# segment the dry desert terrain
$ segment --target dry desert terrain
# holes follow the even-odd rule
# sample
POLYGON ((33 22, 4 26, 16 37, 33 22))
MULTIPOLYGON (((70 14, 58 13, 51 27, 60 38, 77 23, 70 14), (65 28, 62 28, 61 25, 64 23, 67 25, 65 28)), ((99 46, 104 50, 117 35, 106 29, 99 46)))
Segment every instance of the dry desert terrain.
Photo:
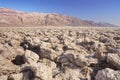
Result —
POLYGON ((120 80, 120 28, 99 27, 61 27, 63 28, 57 27, 40 27, 42 28, 37 27, 31 28, 33 27, 0 27, 0 80, 120 80))

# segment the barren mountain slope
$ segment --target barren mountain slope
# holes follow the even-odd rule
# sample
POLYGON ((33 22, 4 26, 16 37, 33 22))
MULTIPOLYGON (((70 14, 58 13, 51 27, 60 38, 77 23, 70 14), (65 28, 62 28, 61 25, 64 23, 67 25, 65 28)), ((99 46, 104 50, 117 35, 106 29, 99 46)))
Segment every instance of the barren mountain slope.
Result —
MULTIPOLYGON (((73 17, 67 16, 60 14, 53 14, 37 13, 30 13, 17 11, 7 8, 0 8, 0 26, 107 26, 107 25, 96 23, 92 21, 83 20, 73 17)), ((109 24, 108 26, 110 26, 109 24)))

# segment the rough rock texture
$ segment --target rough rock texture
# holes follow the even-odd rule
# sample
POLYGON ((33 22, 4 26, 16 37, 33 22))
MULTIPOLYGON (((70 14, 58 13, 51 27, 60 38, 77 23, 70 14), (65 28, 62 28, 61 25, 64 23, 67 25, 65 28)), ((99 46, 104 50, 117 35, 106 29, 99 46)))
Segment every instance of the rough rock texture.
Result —
POLYGON ((107 68, 99 71, 98 72, 95 78, 97 79, 95 80, 120 80, 120 71, 115 71, 111 69, 107 68))
POLYGON ((49 27, 43 28, 9 28, 5 27, 7 28, 0 28, 0 80, 120 80, 120 32, 120 28, 77 28, 79 27, 73 28, 65 28, 67 27, 59 28, 54 28, 56 27, 48 28, 49 27))
POLYGON ((24 60, 29 64, 33 64, 37 63, 38 59, 39 61, 39 56, 35 53, 31 51, 27 50, 26 51, 24 56, 24 60))
POLYGON ((23 74, 21 73, 17 73, 19 74, 12 74, 8 77, 11 79, 16 80, 22 80, 23 78, 23 74))
POLYGON ((18 27, 23 26, 116 26, 114 25, 98 23, 92 22, 94 21, 83 20, 73 17, 67 16, 60 14, 53 13, 53 14, 37 13, 35 12, 29 13, 17 11, 7 8, 0 8, 0 25, 1 27, 6 26, 20 26, 18 27))
POLYGON ((115 69, 120 69, 120 56, 117 54, 108 54, 107 57, 107 62, 112 65, 115 69))

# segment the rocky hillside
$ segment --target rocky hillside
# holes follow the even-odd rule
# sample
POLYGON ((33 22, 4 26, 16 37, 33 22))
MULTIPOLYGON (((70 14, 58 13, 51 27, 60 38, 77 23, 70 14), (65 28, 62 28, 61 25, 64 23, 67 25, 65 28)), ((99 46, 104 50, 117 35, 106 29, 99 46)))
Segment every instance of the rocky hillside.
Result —
POLYGON ((8 26, 114 26, 112 25, 107 25, 100 23, 96 23, 92 21, 83 20, 73 17, 63 15, 59 14, 53 14, 37 13, 29 13, 17 11, 11 9, 5 8, 0 8, 0 25, 1 27, 8 26))
POLYGON ((120 28, 67 28, 8 28, 0 28, 0 80, 120 80, 120 28))

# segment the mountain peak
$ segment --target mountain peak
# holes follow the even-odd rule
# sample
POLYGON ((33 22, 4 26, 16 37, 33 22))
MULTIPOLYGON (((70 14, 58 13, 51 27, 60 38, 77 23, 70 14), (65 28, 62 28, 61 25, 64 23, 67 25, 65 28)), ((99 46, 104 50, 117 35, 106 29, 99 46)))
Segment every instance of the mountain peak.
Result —
POLYGON ((17 11, 9 8, 0 8, 0 15, 3 16, 10 16, 19 14, 23 14, 24 12, 17 11))
POLYGON ((74 17, 68 16, 66 16, 62 14, 53 13, 49 14, 45 14, 45 13, 43 14, 35 12, 33 13, 34 12, 29 13, 17 11, 9 8, 0 8, 0 27, 1 25, 4 26, 8 25, 11 26, 105 26, 103 25, 107 26, 111 26, 110 25, 104 24, 99 24, 92 21, 84 20, 79 19, 74 17))
POLYGON ((11 11, 15 11, 16 13, 16 11, 9 8, 0 8, 0 11, 5 11, 3 12, 8 11, 6 12, 11 11))

